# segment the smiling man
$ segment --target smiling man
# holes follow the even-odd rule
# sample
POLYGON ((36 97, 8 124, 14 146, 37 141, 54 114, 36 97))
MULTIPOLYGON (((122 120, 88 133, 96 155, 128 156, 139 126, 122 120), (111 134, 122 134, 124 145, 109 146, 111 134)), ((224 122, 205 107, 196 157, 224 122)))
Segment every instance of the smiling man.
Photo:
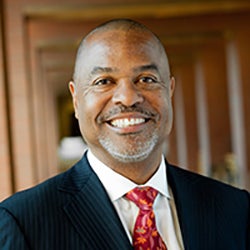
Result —
POLYGON ((39 250, 45 249, 76 250, 80 249, 121 250, 125 249, 212 250, 220 249, 235 250, 249 250, 249 232, 250 208, 249 193, 187 171, 169 164, 163 156, 163 148, 171 130, 173 118, 172 111, 172 99, 175 85, 175 81, 170 72, 168 60, 163 46, 158 38, 142 24, 129 19, 119 19, 110 21, 94 29, 83 39, 78 49, 73 79, 69 84, 75 110, 75 115, 79 122, 81 132, 89 148, 80 161, 66 172, 54 177, 31 189, 16 194, 0 204, 0 249, 39 250))
POLYGON ((78 52, 74 76, 74 82, 70 82, 70 88, 74 101, 76 116, 79 121, 81 131, 92 153, 105 164, 122 175, 139 184, 145 183, 159 167, 162 154, 162 145, 166 140, 172 125, 172 110, 171 99, 174 89, 174 78, 171 78, 167 57, 161 44, 155 36, 141 25, 130 22, 116 21, 96 29, 86 37, 82 43, 78 52))

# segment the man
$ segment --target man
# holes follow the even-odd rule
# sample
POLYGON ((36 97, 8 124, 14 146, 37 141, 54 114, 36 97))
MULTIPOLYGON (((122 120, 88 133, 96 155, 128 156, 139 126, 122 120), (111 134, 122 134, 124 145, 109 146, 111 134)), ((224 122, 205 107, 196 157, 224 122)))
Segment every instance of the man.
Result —
POLYGON ((170 73, 168 62, 163 46, 155 35, 142 25, 131 20, 121 19, 108 22, 96 28, 84 38, 78 50, 73 81, 69 83, 76 115, 83 136, 89 149, 80 161, 69 170, 29 190, 18 193, 0 204, 0 250, 45 249, 61 250, 96 249, 146 249, 237 250, 250 249, 249 235, 250 203, 249 193, 170 165, 162 155, 162 149, 171 130, 172 122, 172 106, 171 101, 176 83, 170 73), (143 205, 147 206, 144 211, 134 200, 137 196, 143 205), (144 198, 138 196, 146 191, 144 198), (149 196, 153 196, 152 200, 148 201, 149 196))

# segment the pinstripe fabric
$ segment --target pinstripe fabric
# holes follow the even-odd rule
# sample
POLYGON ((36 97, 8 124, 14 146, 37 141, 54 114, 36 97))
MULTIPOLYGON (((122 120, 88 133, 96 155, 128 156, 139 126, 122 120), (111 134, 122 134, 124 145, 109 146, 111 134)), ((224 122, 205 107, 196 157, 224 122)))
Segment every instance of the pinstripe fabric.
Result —
MULTIPOLYGON (((68 171, 49 180, 31 189, 16 194, 0 204, 0 250, 85 250, 99 250, 111 249, 128 250, 132 248, 116 212, 103 187, 89 165, 85 157, 68 171)), ((249 250, 249 227, 247 236, 246 230, 249 225, 249 197, 248 193, 191 173, 175 167, 168 166, 168 178, 174 195, 184 243, 186 250, 249 250)))
POLYGON ((90 168, 85 157, 78 164, 67 172, 49 180, 29 190, 17 194, 0 204, 0 250, 26 250, 30 249, 35 250, 82 250, 86 249, 91 250, 101 249, 114 250, 121 249, 123 250, 132 249, 131 245, 120 221, 107 195, 97 177, 90 168))
POLYGON ((243 191, 202 176, 188 172, 177 167, 172 166, 168 166, 168 175, 169 183, 172 189, 175 199, 176 206, 183 238, 185 250, 250 250, 250 197, 248 191, 243 191))

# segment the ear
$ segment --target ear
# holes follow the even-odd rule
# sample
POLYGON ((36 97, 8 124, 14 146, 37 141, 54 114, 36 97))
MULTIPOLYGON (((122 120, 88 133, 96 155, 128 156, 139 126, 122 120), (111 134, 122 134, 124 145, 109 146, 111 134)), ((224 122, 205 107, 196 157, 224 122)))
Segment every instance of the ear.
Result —
POLYGON ((76 86, 74 82, 72 81, 70 81, 68 85, 69 87, 70 92, 72 96, 72 98, 75 114, 75 116, 78 120, 78 104, 76 92, 76 86))
POLYGON ((172 76, 170 80, 170 86, 169 84, 170 90, 170 97, 172 98, 174 93, 175 87, 175 78, 172 76))

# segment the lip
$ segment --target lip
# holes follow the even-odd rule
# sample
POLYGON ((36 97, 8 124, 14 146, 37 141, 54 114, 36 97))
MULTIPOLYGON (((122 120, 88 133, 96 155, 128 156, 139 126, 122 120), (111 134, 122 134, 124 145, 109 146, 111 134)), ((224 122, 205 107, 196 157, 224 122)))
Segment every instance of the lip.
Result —
POLYGON ((123 114, 112 116, 114 117, 111 117, 107 120, 105 122, 111 129, 120 134, 129 134, 138 133, 142 131, 146 127, 148 123, 151 119, 152 118, 145 115, 136 113, 131 114, 129 113, 123 113, 123 114))

